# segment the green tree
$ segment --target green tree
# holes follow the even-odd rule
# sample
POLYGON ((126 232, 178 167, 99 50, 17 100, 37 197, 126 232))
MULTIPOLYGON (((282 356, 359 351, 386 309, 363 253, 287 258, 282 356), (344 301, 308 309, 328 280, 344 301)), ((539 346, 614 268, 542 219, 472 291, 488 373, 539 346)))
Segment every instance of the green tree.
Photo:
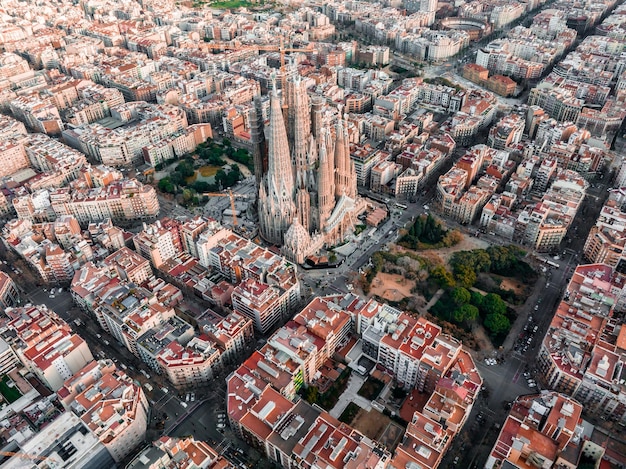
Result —
POLYGON ((183 199, 185 203, 189 203, 193 198, 195 194, 194 193, 191 189, 187 188, 186 187, 183 191, 183 199))
POLYGON ((476 272, 470 266, 464 265, 459 265, 454 270, 454 278, 458 283, 466 288, 471 288, 475 284, 477 277, 476 272))
POLYGON ((482 307, 483 299, 484 298, 482 294, 476 291, 470 291, 471 297, 470 303, 480 309, 482 307))
POLYGON ((319 396, 319 391, 317 387, 315 386, 310 386, 306 388, 305 395, 305 399, 308 403, 313 404, 317 403, 319 396))
POLYGON ((522 250, 512 245, 507 246, 492 246, 487 249, 487 252, 491 260, 491 271, 505 275, 510 273, 510 269, 514 268, 517 263, 524 253, 522 250))
POLYGON ((484 325, 493 335, 498 335, 507 332, 510 328, 510 322, 508 318, 502 314, 496 313, 494 314, 490 314, 485 318, 484 325))
POLYGON ((175 170, 176 172, 180 173, 184 180, 194 175, 195 171, 193 167, 193 163, 190 162, 186 160, 185 160, 180 163, 177 166, 175 170))
POLYGON ((210 192, 214 189, 211 189, 211 185, 208 183, 204 181, 195 181, 191 186, 196 192, 201 193, 210 192))
POLYGON ((470 302, 471 298, 471 293, 465 288, 460 286, 453 289, 450 294, 452 299, 457 306, 461 306, 466 304, 470 302))
POLYGON ((469 267, 477 273, 487 271, 489 270, 491 263, 490 257, 486 250, 480 249, 469 251, 460 251, 453 254, 450 262, 454 270, 462 266, 469 267))
POLYGON ((237 164, 233 164, 230 171, 228 173, 222 169, 218 170, 215 177, 216 182, 221 185, 222 188, 232 187, 234 185, 241 179, 241 174, 239 166, 237 164))
POLYGON ((439 265, 431 270, 430 275, 441 287, 448 288, 454 286, 455 283, 453 275, 444 268, 446 267, 439 265))
POLYGON ((172 193, 172 194, 176 192, 175 186, 172 182, 169 177, 164 177, 166 178, 161 179, 158 184, 158 187, 160 191, 168 193, 172 193))
POLYGON ((477 319, 479 315, 479 311, 478 308, 470 304, 464 304, 457 308, 454 312, 454 320, 459 323, 466 321, 467 322, 473 321, 477 319))
POLYGON ((507 308, 506 304, 498 294, 490 293, 483 298, 481 309, 482 313, 483 311, 484 316, 497 315, 505 316, 507 308))
POLYGON ((177 185, 186 185, 186 182, 184 177, 181 172, 176 172, 175 170, 169 177, 170 179, 172 184, 177 185))

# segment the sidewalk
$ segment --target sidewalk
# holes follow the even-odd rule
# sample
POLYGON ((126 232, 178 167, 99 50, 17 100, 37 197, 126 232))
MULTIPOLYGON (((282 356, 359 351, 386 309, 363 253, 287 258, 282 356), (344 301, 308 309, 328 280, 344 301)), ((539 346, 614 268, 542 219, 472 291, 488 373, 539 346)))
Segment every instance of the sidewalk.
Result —
POLYGON ((340 397, 337 403, 329 413, 332 417, 337 418, 341 415, 349 403, 353 402, 362 408, 369 411, 372 407, 370 401, 357 394, 362 385, 366 381, 367 377, 363 377, 355 373, 352 373, 349 379, 347 387, 340 397))

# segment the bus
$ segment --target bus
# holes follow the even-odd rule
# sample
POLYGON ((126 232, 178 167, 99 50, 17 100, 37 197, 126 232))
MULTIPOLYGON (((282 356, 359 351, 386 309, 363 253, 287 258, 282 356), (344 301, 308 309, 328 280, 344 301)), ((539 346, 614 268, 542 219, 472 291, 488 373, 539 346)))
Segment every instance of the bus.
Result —
POLYGON ((546 264, 554 268, 559 269, 560 265, 557 263, 550 260, 546 258, 540 258, 540 260, 544 262, 546 264))
POLYGON ((400 209, 405 210, 409 207, 405 204, 396 203, 395 206, 395 207, 400 209))

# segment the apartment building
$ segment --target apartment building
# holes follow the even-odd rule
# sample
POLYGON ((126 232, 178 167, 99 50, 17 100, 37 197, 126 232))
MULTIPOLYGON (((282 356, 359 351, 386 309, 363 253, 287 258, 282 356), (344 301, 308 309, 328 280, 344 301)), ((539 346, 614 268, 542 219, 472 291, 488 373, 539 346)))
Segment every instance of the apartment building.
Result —
POLYGON ((438 327, 422 318, 417 319, 384 305, 348 294, 316 298, 287 324, 270 337, 262 350, 256 352, 228 377, 227 407, 231 428, 241 437, 264 452, 272 460, 286 468, 309 468, 321 464, 325 467, 414 467, 408 464, 423 464, 425 460, 439 461, 455 435, 466 421, 482 383, 470 355, 451 337, 442 335, 438 327), (294 404, 292 400, 301 386, 310 383, 323 363, 347 340, 354 320, 362 339, 364 353, 376 360, 407 387, 433 393, 425 407, 424 414, 416 413, 410 439, 408 432, 394 456, 370 442, 349 426, 338 423, 327 414, 301 400, 294 404), (415 441, 420 441, 423 448, 417 455, 415 441), (423 427, 430 431, 430 435, 423 432, 423 427))
POLYGON ((289 311, 289 298, 286 293, 282 293, 278 287, 261 282, 254 279, 246 279, 236 286, 233 291, 231 299, 234 311, 242 314, 254 322, 254 327, 263 334, 268 331, 282 320, 286 318, 289 311))
POLYGON ((18 171, 29 166, 29 162, 22 142, 17 142, 9 140, 2 140, 0 144, 0 177, 9 176, 18 171))
POLYGON ((555 88, 548 84, 544 85, 540 84, 539 86, 531 90, 528 101, 529 106, 537 105, 546 111, 549 116, 559 121, 576 122, 585 103, 584 99, 578 98, 572 95, 572 93, 555 88))
POLYGON ((570 226, 585 196, 589 183, 576 172, 568 170, 558 170, 555 179, 550 188, 542 197, 542 201, 534 204, 526 210, 520 213, 515 231, 521 234, 517 236, 520 241, 533 247, 539 251, 549 251, 560 245, 570 226))
POLYGON ((498 150, 503 150, 517 144, 521 140, 525 125, 525 119, 518 114, 511 114, 502 118, 490 129, 488 138, 487 145, 498 150))
POLYGON ((130 284, 118 284, 101 295, 100 300, 96 305, 94 311, 102 328, 113 336, 119 343, 124 345, 134 356, 139 356, 137 340, 148 331, 163 324, 175 314, 173 308, 156 301, 155 295, 147 289, 130 284))
POLYGON ((126 247, 122 247, 104 259, 104 265, 119 275, 122 279, 135 284, 140 285, 153 276, 153 272, 148 260, 136 252, 126 247))
POLYGON ((17 305, 20 299, 19 293, 15 283, 9 275, 4 272, 0 272, 0 307, 4 309, 17 305))
POLYGON ((471 224, 476 218, 495 191, 497 184, 496 187, 485 188, 477 186, 472 186, 457 199, 453 202, 451 210, 451 217, 462 224, 471 224))
POLYGON ((29 134, 24 140, 24 148, 30 162, 35 169, 44 173, 53 173, 58 172, 61 176, 61 184, 66 184, 78 178, 82 169, 87 166, 85 155, 71 148, 57 140, 42 134, 29 134))
POLYGON ((586 412, 621 423, 626 422, 626 413, 623 357, 626 344, 626 331, 617 327, 617 320, 613 318, 614 309, 624 302, 623 294, 624 278, 611 267, 603 264, 580 265, 576 268, 544 338, 537 358, 540 377, 545 386, 573 397, 584 406, 586 412))
POLYGON ((147 467, 158 467, 164 469, 194 469, 198 468, 207 469, 235 469, 235 466, 222 456, 206 442, 197 440, 192 437, 182 438, 163 436, 141 451, 126 467, 126 469, 144 469, 147 467))
POLYGON ((162 372, 176 389, 186 389, 196 386, 206 385, 212 381, 216 373, 222 369, 221 354, 213 341, 205 334, 195 337, 184 346, 175 341, 171 342, 157 355, 156 359, 162 372))
POLYGON ((254 332, 253 321, 245 316, 236 312, 231 312, 225 318, 219 315, 210 310, 206 310, 201 316, 196 319, 199 329, 203 332, 216 344, 222 355, 222 361, 234 361, 239 357, 243 355, 250 344, 254 336, 254 332))
POLYGON ((60 389, 65 381, 93 360, 92 353, 84 340, 72 332, 70 326, 53 312, 42 306, 32 306, 6 310, 9 319, 7 330, 3 333, 3 337, 26 368, 33 373, 47 386, 54 391, 60 389))
POLYGON ((74 259, 71 253, 65 251, 58 245, 51 243, 45 247, 45 259, 53 274, 56 281, 62 284, 70 282, 74 274, 74 259))
POLYGON ((158 269, 167 261, 181 252, 175 247, 175 240, 171 230, 162 225, 160 221, 156 221, 155 224, 144 226, 144 230, 137 234, 133 239, 136 251, 143 257, 150 260, 153 267, 158 269))
POLYGON ((142 184, 135 180, 124 180, 114 182, 104 187, 72 190, 68 188, 57 189, 50 193, 50 201, 52 210, 60 215, 73 215, 81 224, 86 225, 90 223, 110 219, 115 222, 122 223, 132 220, 153 220, 159 213, 159 204, 156 192, 153 187, 142 184))
POLYGON ((386 151, 374 148, 367 144, 362 145, 356 144, 350 144, 350 158, 354 165, 357 177, 357 184, 361 186, 368 187, 371 177, 371 169, 379 162, 387 160, 391 158, 391 153, 386 151))
POLYGON ((447 216, 452 216, 455 202, 462 194, 466 187, 469 176, 466 170, 454 166, 445 174, 438 179, 436 191, 436 197, 437 203, 442 213, 447 216))
POLYGON ((199 258, 199 255, 197 247, 197 243, 201 234, 207 230, 210 221, 202 217, 197 216, 186 220, 181 225, 179 230, 182 247, 183 250, 194 257, 199 258))
POLYGON ((624 251, 626 244, 626 215, 616 201, 609 199, 602 209, 596 221, 595 225, 591 228, 584 247, 584 253, 585 259, 594 264, 605 264, 615 268, 623 257, 624 251))
MULTIPOLYGON (((133 452, 145 439, 148 422, 148 416, 149 408, 147 399, 140 385, 135 382, 121 370, 104 367, 98 371, 92 371, 85 376, 76 390, 80 391, 66 404, 66 408, 76 414, 105 447, 111 456, 117 463, 121 462, 133 452)), ((93 365, 88 365, 89 369, 93 370, 93 365)), ((68 383, 71 389, 72 383, 68 383)))
POLYGON ((257 389, 254 380, 246 381, 236 378, 229 381, 228 396, 228 415, 244 439, 260 450, 270 459, 285 469, 319 467, 356 469, 362 467, 386 467, 391 456, 388 451, 380 447, 357 431, 333 418, 329 414, 311 406, 303 400, 295 404, 267 385, 257 389))
POLYGON ((583 408, 581 404, 567 396, 556 392, 546 392, 541 394, 533 394, 518 397, 513 404, 485 466, 486 469, 492 469, 499 467, 524 465, 546 467, 576 467, 585 439, 581 416, 583 408))
POLYGON ((453 338, 442 334, 439 327, 422 318, 416 319, 393 308, 387 307, 378 311, 372 316, 367 319, 368 325, 362 328, 363 352, 391 373, 404 388, 409 389, 415 388, 423 392, 433 392, 439 379, 443 377, 458 358, 462 350, 460 342, 453 338))
POLYGON ((23 122, 31 129, 38 132, 50 135, 59 135, 65 129, 58 110, 56 106, 47 100, 43 100, 35 95, 25 95, 23 96, 18 96, 14 99, 10 101, 9 106, 13 116, 23 122))
POLYGON ((60 467, 70 467, 78 469, 109 469, 117 467, 115 461, 103 443, 94 433, 90 431, 85 422, 78 416, 71 412, 63 412, 30 438, 19 445, 19 452, 29 456, 29 460, 18 457, 9 458, 3 465, 4 469, 14 469, 37 468, 36 463, 45 460, 48 465, 60 467))
POLYGON ((193 326, 178 316, 171 316, 163 323, 147 331, 137 339, 137 350, 140 357, 153 370, 158 373, 162 372, 157 356, 172 342, 177 342, 184 346, 193 338, 195 332, 193 326))

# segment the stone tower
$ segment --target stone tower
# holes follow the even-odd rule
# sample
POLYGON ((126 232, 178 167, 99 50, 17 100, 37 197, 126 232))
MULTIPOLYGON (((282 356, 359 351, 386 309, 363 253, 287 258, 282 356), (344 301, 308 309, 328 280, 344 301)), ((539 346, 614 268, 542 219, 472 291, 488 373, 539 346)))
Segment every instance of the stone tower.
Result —
POLYGON ((286 130, 283 117, 280 100, 274 87, 271 98, 270 111, 270 122, 267 136, 268 168, 267 172, 264 176, 259 191, 259 220, 261 236, 267 241, 279 245, 283 243, 284 236, 296 216, 294 175, 292 167, 286 130))
POLYGON ((326 130, 322 130, 319 152, 318 190, 319 230, 323 231, 334 208, 335 204, 335 193, 333 172, 332 156, 328 154, 327 147, 330 139, 326 130))
POLYGON ((350 170, 351 165, 349 145, 346 126, 344 122, 340 117, 337 122, 336 128, 335 149, 334 157, 335 167, 335 195, 338 198, 344 195, 351 197, 350 181, 351 177, 350 170))

